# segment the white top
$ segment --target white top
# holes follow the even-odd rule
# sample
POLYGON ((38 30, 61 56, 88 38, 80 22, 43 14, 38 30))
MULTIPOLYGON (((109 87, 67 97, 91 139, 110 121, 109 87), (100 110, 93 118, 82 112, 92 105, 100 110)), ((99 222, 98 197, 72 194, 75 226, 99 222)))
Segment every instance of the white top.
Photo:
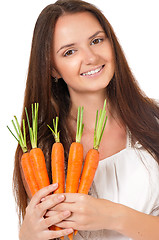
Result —
MULTIPOLYGON (((91 191, 91 195, 125 205, 139 211, 156 216, 159 216, 159 165, 149 153, 137 142, 136 142, 134 147, 131 146, 131 135, 128 130, 127 139, 127 144, 126 148, 114 155, 105 159, 100 161, 92 186, 91 191)), ((94 240, 101 240, 105 239, 110 240, 130 240, 130 238, 124 236, 114 231, 106 230, 100 230, 91 232, 85 231, 79 231, 77 235, 74 238, 74 240, 81 240, 85 239, 94 240)))

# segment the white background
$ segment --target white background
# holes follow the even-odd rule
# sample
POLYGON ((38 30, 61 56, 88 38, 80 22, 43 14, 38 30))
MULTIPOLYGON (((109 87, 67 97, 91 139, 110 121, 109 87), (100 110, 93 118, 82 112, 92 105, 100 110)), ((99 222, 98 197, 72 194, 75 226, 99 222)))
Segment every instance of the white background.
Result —
MULTIPOLYGON (((10 1, 7 0, 0 3, 0 86, 0 127, 1 141, 0 146, 1 150, 0 185, 1 194, 0 199, 1 227, 1 236, 5 236, 5 239, 18 239, 18 219, 16 214, 14 198, 12 192, 12 179, 14 155, 17 144, 5 126, 7 125, 11 126, 11 120, 15 114, 20 119, 23 101, 26 77, 27 73, 33 29, 37 18, 42 9, 47 5, 54 2, 49 0, 34 0, 22 1, 18 0, 10 1)), ((152 0, 88 0, 100 8, 106 16, 112 25, 124 51, 130 66, 141 87, 148 96, 159 99, 159 64, 158 60, 159 52, 159 24, 158 1, 152 0)))

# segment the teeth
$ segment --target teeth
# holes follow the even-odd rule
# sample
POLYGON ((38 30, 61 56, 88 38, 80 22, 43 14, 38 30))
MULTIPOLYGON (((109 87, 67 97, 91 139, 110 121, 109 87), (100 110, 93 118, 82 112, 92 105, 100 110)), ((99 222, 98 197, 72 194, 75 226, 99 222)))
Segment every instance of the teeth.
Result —
POLYGON ((89 76, 99 72, 102 68, 102 66, 94 70, 90 71, 86 73, 82 73, 83 77, 84 76, 90 75, 89 76))

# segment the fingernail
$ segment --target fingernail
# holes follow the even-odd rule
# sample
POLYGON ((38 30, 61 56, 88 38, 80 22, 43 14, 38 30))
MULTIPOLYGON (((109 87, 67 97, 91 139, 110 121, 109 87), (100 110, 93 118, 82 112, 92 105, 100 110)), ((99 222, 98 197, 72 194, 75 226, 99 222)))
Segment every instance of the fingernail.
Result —
POLYGON ((42 197, 41 202, 45 201, 45 198, 43 198, 42 197))
POLYGON ((52 184, 53 187, 57 187, 58 185, 58 183, 56 183, 52 184))
POLYGON ((64 199, 64 195, 59 195, 58 198, 58 200, 63 200, 64 199))

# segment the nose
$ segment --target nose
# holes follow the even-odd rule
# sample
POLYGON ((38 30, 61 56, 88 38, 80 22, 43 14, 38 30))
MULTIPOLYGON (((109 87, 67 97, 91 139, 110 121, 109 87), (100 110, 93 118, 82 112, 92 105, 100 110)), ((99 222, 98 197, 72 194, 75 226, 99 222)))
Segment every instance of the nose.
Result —
POLYGON ((83 50, 82 56, 83 62, 84 63, 87 65, 96 64, 96 63, 98 60, 98 54, 94 51, 92 51, 94 50, 90 48, 92 47, 88 47, 84 49, 83 50))

